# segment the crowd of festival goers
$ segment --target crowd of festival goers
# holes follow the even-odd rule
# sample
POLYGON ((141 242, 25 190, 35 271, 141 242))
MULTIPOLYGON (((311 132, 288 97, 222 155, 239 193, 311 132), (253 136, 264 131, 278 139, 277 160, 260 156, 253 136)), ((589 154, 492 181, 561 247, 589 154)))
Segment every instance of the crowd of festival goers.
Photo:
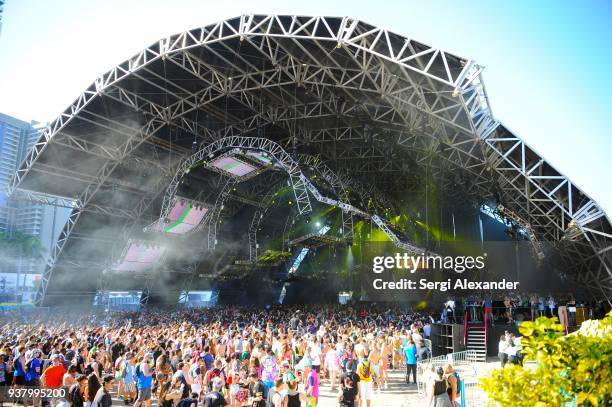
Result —
MULTIPOLYGON (((417 383, 417 364, 433 356, 428 346, 433 322, 461 322, 461 316, 476 320, 488 312, 492 320, 513 323, 520 311, 525 319, 547 314, 552 315, 559 302, 552 297, 516 294, 498 299, 484 298, 448 299, 437 321, 431 316, 388 306, 360 305, 356 307, 335 305, 305 306, 276 306, 263 308, 223 307, 171 311, 113 312, 86 314, 77 311, 52 314, 6 317, 0 329, 0 406, 8 394, 1 389, 11 385, 11 389, 58 388, 65 391, 56 398, 28 394, 15 401, 26 406, 52 405, 82 407, 106 407, 117 401, 137 407, 150 407, 152 399, 161 407, 214 407, 218 406, 279 407, 317 406, 322 385, 334 393, 338 406, 371 407, 374 395, 387 389, 390 370, 401 370, 409 387, 417 383)), ((428 365, 419 379, 424 386, 427 406, 455 406, 459 393, 459 378, 451 365, 435 367, 428 365)), ((522 363, 520 338, 507 331, 499 340, 499 356, 501 365, 522 363)), ((591 306, 596 318, 606 310, 591 306)), ((567 302, 568 307, 577 306, 572 296, 567 302)))
POLYGON ((479 297, 475 296, 459 299, 448 297, 439 315, 439 320, 444 323, 462 323, 463 319, 467 317, 469 321, 483 321, 485 312, 488 314, 488 323, 499 323, 514 324, 523 320, 534 320, 540 316, 552 317, 557 316, 563 322, 563 316, 559 311, 564 310, 568 325, 573 326, 577 325, 576 313, 578 308, 583 308, 589 313, 584 315, 584 319, 602 318, 609 308, 604 301, 594 302, 577 301, 573 295, 568 293, 554 295, 550 293, 546 295, 535 293, 524 293, 512 292, 497 296, 488 295, 479 297))
MULTIPOLYGON (((216 406, 283 407, 316 406, 322 386, 328 386, 340 406, 370 407, 375 394, 387 389, 390 369, 402 369, 410 386, 416 385, 416 364, 432 355, 424 340, 429 336, 433 319, 429 316, 381 307, 358 308, 332 306, 251 308, 217 307, 208 309, 89 315, 59 315, 38 320, 34 317, 10 321, 0 328, 0 386, 60 388, 66 389, 63 397, 24 397, 17 401, 26 405, 109 406, 118 400, 126 405, 150 407, 152 399, 164 407, 216 406)), ((447 366, 445 370, 432 376, 427 390, 436 406, 450 404, 457 391, 457 382, 451 366, 447 366)))

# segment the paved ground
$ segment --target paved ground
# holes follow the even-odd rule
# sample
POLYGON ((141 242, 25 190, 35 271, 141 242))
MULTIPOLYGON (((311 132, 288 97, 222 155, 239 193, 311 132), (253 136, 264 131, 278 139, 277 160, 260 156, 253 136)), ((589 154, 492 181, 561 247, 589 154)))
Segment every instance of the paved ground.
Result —
MULTIPOLYGON (((374 399, 371 405, 373 407, 384 407, 391 406, 396 407, 421 406, 425 405, 423 399, 417 394, 417 385, 406 385, 404 381, 404 373, 397 370, 391 372, 387 390, 382 390, 380 394, 375 391, 374 399)), ((319 407, 337 407, 336 394, 331 394, 329 382, 323 380, 321 395, 319 399, 319 407)))

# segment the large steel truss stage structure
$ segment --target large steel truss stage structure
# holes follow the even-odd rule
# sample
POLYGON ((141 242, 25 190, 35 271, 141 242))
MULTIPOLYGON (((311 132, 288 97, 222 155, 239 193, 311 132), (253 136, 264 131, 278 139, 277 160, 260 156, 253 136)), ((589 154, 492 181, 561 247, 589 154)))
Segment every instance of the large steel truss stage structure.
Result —
MULTIPOLYGON (((243 183, 249 186, 248 196, 235 194, 235 181, 219 174, 205 179, 190 177, 203 190, 197 200, 210 203, 206 249, 215 249, 218 224, 246 205, 258 208, 245 233, 249 235, 250 260, 257 259, 257 231, 271 202, 272 187, 287 177, 293 188, 299 214, 309 212, 312 199, 344 208, 343 231, 350 237, 354 216, 368 217, 385 231, 386 222, 381 211, 367 211, 362 202, 372 200, 377 207, 393 210, 394 203, 385 192, 397 178, 408 183, 426 168, 447 190, 475 204, 501 205, 503 214, 527 230, 532 241, 553 241, 564 262, 563 275, 588 289, 592 296, 612 301, 612 229, 610 220, 597 204, 493 116, 478 63, 353 18, 270 15, 244 15, 163 38, 96 79, 66 110, 50 123, 13 178, 9 192, 25 198, 72 208, 70 218, 48 258, 37 304, 55 304, 68 294, 94 297, 100 274, 131 238, 166 212, 178 184, 190 167, 222 147, 242 147, 236 140, 251 137, 261 150, 278 152, 285 174, 270 170, 243 183), (329 187, 331 197, 302 172, 311 167, 329 187)), ((182 279, 182 296, 199 269, 193 261, 176 274, 182 279)), ((129 289, 149 289, 154 282, 127 277, 116 284, 129 289)))

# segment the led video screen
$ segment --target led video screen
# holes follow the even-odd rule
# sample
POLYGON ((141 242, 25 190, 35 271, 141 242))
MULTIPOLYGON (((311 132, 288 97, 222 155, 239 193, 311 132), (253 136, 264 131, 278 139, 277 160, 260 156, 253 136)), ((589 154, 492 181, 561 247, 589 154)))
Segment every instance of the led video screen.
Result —
POLYGON ((155 245, 150 245, 142 243, 130 242, 126 251, 120 263, 113 268, 114 271, 139 272, 143 272, 153 268, 155 264, 159 261, 163 253, 163 247, 155 245))
POLYGON ((220 157, 212 161, 211 161, 210 165, 216 168, 238 177, 242 177, 251 173, 257 170, 255 167, 231 156, 227 156, 223 157, 220 157))
POLYGON ((268 165, 272 164, 272 161, 266 154, 255 151, 250 151, 246 153, 248 156, 261 162, 264 164, 268 165))
POLYGON ((180 234, 184 234, 189 232, 198 226, 203 220, 208 211, 207 207, 195 204, 193 202, 185 200, 177 199, 174 204, 168 215, 168 218, 162 226, 162 230, 167 233, 180 234))

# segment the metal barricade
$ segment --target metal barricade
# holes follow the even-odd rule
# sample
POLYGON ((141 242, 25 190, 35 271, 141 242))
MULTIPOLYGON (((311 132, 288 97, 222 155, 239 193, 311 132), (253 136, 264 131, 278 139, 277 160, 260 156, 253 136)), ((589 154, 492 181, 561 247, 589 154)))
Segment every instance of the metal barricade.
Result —
POLYGON ((435 374, 437 367, 449 364, 453 365, 453 370, 457 373, 461 381, 461 395, 462 407, 473 406, 486 406, 486 396, 483 390, 478 387, 478 377, 475 365, 477 361, 477 353, 473 350, 466 350, 466 351, 450 353, 446 355, 431 358, 417 362, 417 390, 420 395, 425 396, 425 385, 431 376, 435 374))
POLYGON ((487 396, 483 389, 479 386, 478 382, 469 381, 469 382, 464 380, 462 385, 461 404, 462 407, 483 407, 489 405, 487 396))

